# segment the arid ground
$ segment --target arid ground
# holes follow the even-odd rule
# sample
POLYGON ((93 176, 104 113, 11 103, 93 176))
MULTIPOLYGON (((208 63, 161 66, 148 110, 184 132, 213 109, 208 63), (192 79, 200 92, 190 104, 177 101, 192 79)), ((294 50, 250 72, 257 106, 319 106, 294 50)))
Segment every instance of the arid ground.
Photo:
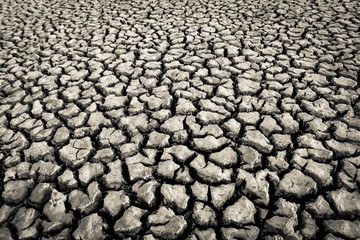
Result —
POLYGON ((294 239, 360 239, 360 0, 184 0, 119 1, 115 0, 1 0, 0 5, 0 239, 85 240, 122 239, 167 240, 264 239, 271 240, 294 239))

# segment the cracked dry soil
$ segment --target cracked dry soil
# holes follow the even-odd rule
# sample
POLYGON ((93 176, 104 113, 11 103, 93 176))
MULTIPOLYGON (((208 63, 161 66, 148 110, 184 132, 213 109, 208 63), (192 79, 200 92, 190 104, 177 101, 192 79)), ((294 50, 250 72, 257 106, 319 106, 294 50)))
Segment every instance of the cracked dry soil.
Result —
POLYGON ((360 2, 355 0, 243 0, 239 1, 191 0, 184 1, 164 0, 141 1, 89 0, 1 0, 0 8, 0 239, 85 240, 122 239, 166 240, 263 239, 360 239, 360 87, 360 2))

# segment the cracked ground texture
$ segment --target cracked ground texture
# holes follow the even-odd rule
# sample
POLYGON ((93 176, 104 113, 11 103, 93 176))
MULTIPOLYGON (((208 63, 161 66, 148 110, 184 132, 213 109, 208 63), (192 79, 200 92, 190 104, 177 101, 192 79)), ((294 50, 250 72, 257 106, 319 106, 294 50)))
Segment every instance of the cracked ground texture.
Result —
POLYGON ((137 1, 93 0, 1 0, 0 12, 0 239, 79 239, 86 240, 121 239, 167 240, 260 239, 360 239, 360 87, 360 2, 355 0, 259 0, 225 1, 203 0, 172 1, 168 0, 137 1))

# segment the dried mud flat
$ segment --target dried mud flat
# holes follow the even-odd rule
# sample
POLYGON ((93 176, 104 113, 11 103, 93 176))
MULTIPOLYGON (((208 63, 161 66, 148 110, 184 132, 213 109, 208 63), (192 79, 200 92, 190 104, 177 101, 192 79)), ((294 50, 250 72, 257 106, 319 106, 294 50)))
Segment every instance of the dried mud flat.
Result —
POLYGON ((227 239, 360 239, 360 87, 360 2, 355 0, 324 1, 290 0, 221 1, 205 0, 172 1, 30 0, 2 0, 0 7, 0 239, 83 239, 91 240, 114 239, 177 239, 200 240, 227 239))

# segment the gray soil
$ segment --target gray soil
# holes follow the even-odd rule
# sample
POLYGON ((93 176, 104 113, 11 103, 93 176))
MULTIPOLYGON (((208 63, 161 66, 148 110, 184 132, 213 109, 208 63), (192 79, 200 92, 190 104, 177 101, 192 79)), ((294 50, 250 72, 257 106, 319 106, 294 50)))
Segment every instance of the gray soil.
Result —
POLYGON ((264 239, 270 240, 293 239, 360 239, 360 234, 360 14, 360 1, 352 0, 247 0, 235 1, 195 0, 177 1, 173 0, 131 1, 99 0, 1 0, 0 8, 0 239, 84 240, 123 239, 165 240, 264 239))

